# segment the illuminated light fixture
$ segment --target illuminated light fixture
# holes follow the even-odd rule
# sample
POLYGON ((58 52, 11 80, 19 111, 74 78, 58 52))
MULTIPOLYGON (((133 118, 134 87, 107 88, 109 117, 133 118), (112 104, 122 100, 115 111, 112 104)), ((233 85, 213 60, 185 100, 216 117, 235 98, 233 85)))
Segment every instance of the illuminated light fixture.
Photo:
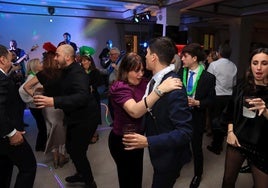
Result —
POLYGON ((141 13, 137 14, 135 9, 133 12, 134 16, 133 14, 133 21, 136 23, 148 21, 150 21, 151 15, 150 11, 148 11, 141 13))
POLYGON ((146 12, 145 16, 147 20, 150 20, 151 16, 151 14, 148 10, 148 12, 146 12))
POLYGON ((148 43, 146 42, 145 42, 141 45, 145 48, 149 47, 148 46, 148 43))
POLYGON ((134 22, 139 23, 140 21, 139 15, 135 15, 134 18, 134 22))

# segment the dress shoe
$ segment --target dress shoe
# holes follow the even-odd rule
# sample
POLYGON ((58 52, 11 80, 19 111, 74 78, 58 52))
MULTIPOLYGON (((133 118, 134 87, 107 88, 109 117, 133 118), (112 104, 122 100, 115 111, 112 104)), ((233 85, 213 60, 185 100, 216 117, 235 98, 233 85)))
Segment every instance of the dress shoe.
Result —
POLYGON ((210 145, 208 145, 207 148, 209 151, 217 155, 221 155, 220 154, 222 150, 223 149, 219 149, 214 147, 210 145))
POLYGON ((251 169, 249 165, 247 165, 242 167, 241 167, 239 171, 241 173, 251 173, 251 169))
POLYGON ((82 177, 83 176, 77 173, 75 175, 66 177, 65 180, 66 182, 70 183, 85 182, 84 178, 82 177))
POLYGON ((201 181, 201 176, 194 176, 190 184, 190 188, 198 188, 201 181))

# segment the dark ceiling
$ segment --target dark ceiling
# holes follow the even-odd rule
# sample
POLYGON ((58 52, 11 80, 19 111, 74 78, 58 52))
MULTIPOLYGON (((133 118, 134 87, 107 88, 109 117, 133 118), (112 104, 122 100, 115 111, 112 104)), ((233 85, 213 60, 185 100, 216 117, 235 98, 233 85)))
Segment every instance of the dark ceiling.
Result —
POLYGON ((128 20, 132 18, 134 10, 138 13, 150 10, 151 13, 156 15, 162 7, 167 7, 172 6, 172 8, 178 9, 178 17, 180 14, 181 20, 181 24, 223 24, 230 19, 236 17, 253 16, 257 23, 266 24, 268 17, 268 0, 121 0, 64 0, 66 1, 60 0, 8 0, 2 1, 0 0, 0 13, 22 14, 46 16, 52 15, 54 16, 77 17, 110 19, 123 20, 128 20), (51 6, 53 10, 51 11, 51 6))

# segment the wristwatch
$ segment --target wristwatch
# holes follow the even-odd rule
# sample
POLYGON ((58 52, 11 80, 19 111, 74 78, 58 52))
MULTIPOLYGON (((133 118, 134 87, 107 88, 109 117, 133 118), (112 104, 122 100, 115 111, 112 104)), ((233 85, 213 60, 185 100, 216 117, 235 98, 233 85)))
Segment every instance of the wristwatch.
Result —
POLYGON ((158 89, 158 88, 157 86, 154 90, 155 93, 160 97, 162 97, 164 95, 164 91, 163 93, 162 91, 158 89))

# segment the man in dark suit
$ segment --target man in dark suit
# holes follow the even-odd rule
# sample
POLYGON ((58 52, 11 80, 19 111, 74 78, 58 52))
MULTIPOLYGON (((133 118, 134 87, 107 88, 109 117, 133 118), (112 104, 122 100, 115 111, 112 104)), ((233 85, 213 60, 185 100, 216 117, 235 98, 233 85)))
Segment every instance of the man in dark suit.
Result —
MULTIPOLYGON (((176 52, 176 48, 173 42, 168 38, 164 37, 160 37, 151 40, 147 49, 146 62, 146 68, 153 72, 152 80, 150 81, 149 85, 153 85, 153 90, 161 97, 153 106, 152 109, 148 109, 149 113, 146 114, 144 124, 147 137, 139 134, 128 134, 124 135, 123 143, 126 145, 126 150, 148 147, 150 156, 154 171, 152 187, 155 188, 172 188, 180 174, 180 170, 185 163, 190 161, 191 154, 190 151, 190 145, 192 129, 190 124, 191 118, 191 114, 188 105, 187 95, 185 89, 178 89, 165 94, 157 87, 162 81, 171 76, 175 78, 179 76, 173 71, 175 66, 171 63, 176 52), (155 82, 154 84, 150 84, 150 83, 155 82)), ((146 91, 145 96, 150 92, 149 86, 146 91)), ((144 99, 146 105, 146 96, 144 99)))
POLYGON ((19 171, 15 184, 15 188, 32 188, 33 186, 36 173, 36 160, 32 150, 30 146, 24 137, 25 132, 23 129, 23 124, 18 116, 19 114, 19 95, 18 90, 14 83, 7 75, 8 71, 11 67, 11 63, 12 55, 4 46, 0 45, 0 188, 9 188, 11 180, 13 168, 13 165, 17 166, 19 171))
POLYGON ((182 53, 183 68, 179 70, 179 75, 182 80, 185 87, 186 87, 188 98, 188 103, 191 109, 192 115, 192 121, 193 133, 192 140, 191 144, 193 153, 194 161, 194 176, 190 184, 190 188, 196 188, 199 186, 203 172, 203 161, 202 140, 205 126, 206 122, 206 110, 208 106, 212 105, 215 97, 215 90, 216 80, 215 76, 205 71, 203 66, 200 62, 204 61, 205 55, 201 45, 196 43, 192 43, 185 46, 182 50, 181 55, 182 53), (191 82, 191 76, 193 73, 192 80, 191 82))
POLYGON ((54 97, 48 97, 40 95, 34 96, 34 103, 41 108, 48 106, 62 109, 65 115, 64 119, 67 127, 66 146, 67 152, 69 153, 77 172, 75 175, 64 178, 68 183, 83 182, 85 183, 87 188, 93 188, 97 187, 91 170, 90 164, 87 158, 87 149, 92 137, 97 129, 98 121, 99 121, 97 108, 98 108, 96 100, 93 95, 89 91, 89 81, 88 76, 80 65, 74 61, 74 51, 71 45, 65 44, 57 47, 55 59, 62 71, 61 83, 59 87, 61 88, 61 95, 54 97))

